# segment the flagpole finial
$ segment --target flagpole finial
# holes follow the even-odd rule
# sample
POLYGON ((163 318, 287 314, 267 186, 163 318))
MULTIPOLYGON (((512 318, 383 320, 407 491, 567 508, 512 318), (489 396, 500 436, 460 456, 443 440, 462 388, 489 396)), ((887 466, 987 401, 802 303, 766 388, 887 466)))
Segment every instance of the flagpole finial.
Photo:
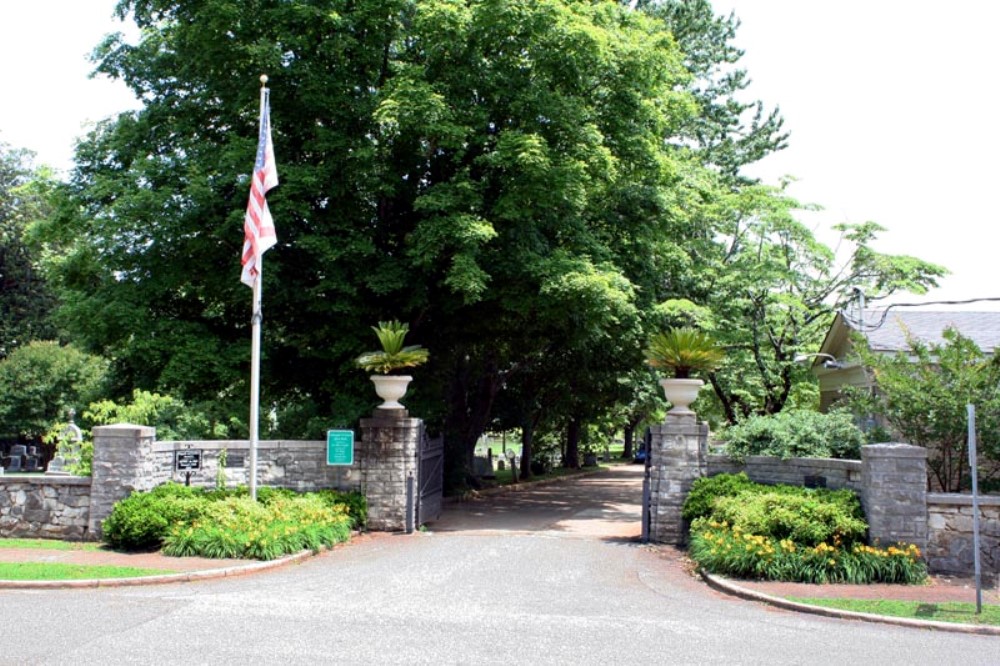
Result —
POLYGON ((268 81, 268 77, 265 73, 260 76, 260 81, 262 85, 263 86, 267 86, 266 85, 268 81))

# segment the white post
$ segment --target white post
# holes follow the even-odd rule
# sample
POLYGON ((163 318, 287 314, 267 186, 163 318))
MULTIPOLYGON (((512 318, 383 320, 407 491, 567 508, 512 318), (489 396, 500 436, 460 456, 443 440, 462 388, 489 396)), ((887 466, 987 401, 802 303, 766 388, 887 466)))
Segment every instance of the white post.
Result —
POLYGON ((982 583, 980 554, 981 550, 980 535, 980 514, 978 498, 977 465, 976 418, 975 405, 967 404, 968 420, 968 451, 972 489, 973 523, 973 535, 974 569, 976 588, 976 615, 982 614, 982 583))
POLYGON ((257 453, 259 433, 260 354, 261 345, 262 303, 262 257, 258 257, 256 268, 257 274, 253 289, 252 334, 252 345, 249 432, 249 489, 251 498, 257 500, 257 453))

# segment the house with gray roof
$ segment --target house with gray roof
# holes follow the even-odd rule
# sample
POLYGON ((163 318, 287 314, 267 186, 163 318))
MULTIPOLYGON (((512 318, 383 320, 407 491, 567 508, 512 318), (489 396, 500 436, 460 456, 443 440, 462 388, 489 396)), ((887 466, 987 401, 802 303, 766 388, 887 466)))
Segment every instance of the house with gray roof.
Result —
POLYGON ((825 412, 837 398, 843 386, 872 387, 871 379, 852 353, 853 343, 852 334, 861 333, 871 351, 878 353, 891 354, 908 349, 907 339, 912 337, 928 344, 940 344, 944 342, 943 331, 953 327, 984 351, 990 353, 1000 346, 1000 312, 924 311, 891 308, 887 310, 871 310, 837 313, 811 368, 819 379, 821 398, 820 410, 825 412))

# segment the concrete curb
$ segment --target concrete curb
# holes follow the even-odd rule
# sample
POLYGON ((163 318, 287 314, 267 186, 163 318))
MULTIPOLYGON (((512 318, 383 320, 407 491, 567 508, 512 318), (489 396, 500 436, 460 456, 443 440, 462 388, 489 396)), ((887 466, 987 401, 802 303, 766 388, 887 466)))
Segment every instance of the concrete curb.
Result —
POLYGON ((846 619, 957 633, 1000 636, 1000 627, 943 622, 902 618, 842 610, 800 603, 754 591, 740 586, 730 581, 713 575, 699 568, 699 573, 704 581, 712 588, 724 593, 748 600, 763 603, 787 610, 812 614, 841 619, 846 619))
POLYGON ((0 589, 69 589, 140 586, 199 581, 252 574, 281 567, 304 560, 317 554, 308 550, 281 558, 267 561, 255 561, 247 564, 222 568, 127 578, 22 581, 18 580, 0 580, 0 589))

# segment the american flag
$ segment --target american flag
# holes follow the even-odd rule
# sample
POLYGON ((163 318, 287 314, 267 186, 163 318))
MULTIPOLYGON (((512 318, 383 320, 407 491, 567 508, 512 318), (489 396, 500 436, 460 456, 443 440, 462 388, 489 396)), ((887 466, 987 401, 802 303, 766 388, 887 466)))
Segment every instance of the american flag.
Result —
POLYGON ((276 234, 272 217, 269 211, 265 194, 279 183, 274 156, 269 117, 269 101, 266 92, 261 108, 258 145, 244 225, 245 240, 242 253, 242 267, 241 282, 253 287, 259 274, 263 253, 276 243, 276 234))

